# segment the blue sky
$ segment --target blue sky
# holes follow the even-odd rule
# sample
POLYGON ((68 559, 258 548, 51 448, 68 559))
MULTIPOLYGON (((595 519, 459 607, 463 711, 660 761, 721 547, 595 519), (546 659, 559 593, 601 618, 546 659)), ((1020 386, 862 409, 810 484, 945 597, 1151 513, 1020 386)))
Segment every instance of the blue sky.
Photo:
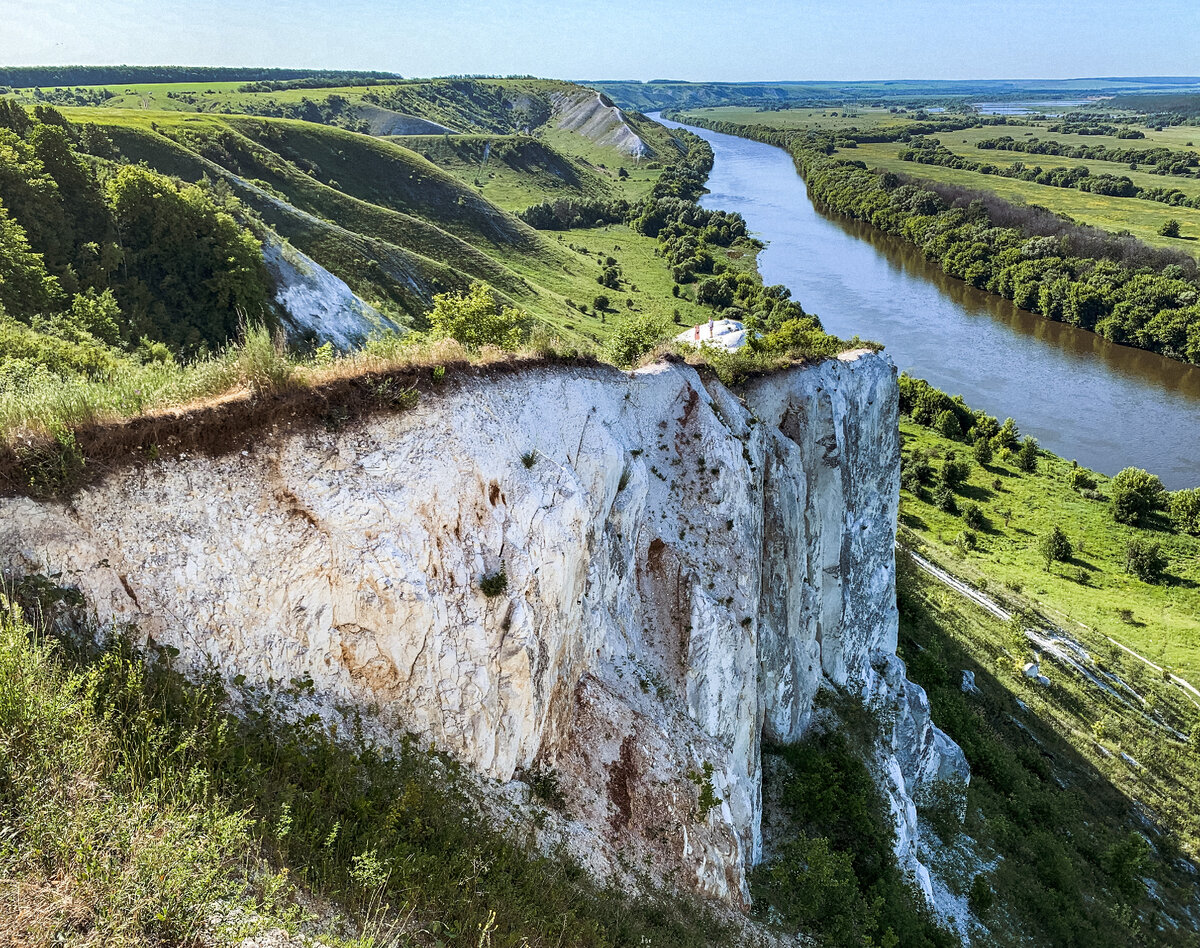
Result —
POLYGON ((117 64, 265 65, 388 69, 410 77, 457 73, 526 73, 567 78, 675 78, 703 80, 950 78, 1054 78, 1130 75, 1194 75, 1200 72, 1200 0, 874 0, 710 0, 514 0, 510 2, 355 0, 0 0, 0 64, 117 64))

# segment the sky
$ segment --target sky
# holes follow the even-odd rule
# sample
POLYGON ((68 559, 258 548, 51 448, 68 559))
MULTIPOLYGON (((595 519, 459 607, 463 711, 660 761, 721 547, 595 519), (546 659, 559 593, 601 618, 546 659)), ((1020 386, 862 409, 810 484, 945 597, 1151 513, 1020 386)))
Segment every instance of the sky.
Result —
POLYGON ((1200 74, 1200 0, 741 0, 545 0, 412 2, 401 0, 0 0, 0 65, 113 64, 238 65, 389 70, 410 77, 456 74, 522 74, 577 79, 797 80, 1031 78, 1200 74))

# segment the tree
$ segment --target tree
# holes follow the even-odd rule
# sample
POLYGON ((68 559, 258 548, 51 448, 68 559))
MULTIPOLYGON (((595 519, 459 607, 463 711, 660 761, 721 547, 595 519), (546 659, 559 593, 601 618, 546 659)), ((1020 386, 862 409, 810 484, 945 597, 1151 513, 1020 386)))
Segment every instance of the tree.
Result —
POLYGON ((1158 233, 1162 236, 1172 238, 1176 238, 1180 237, 1180 230, 1181 226, 1179 221, 1175 219, 1169 219, 1159 228, 1158 233))
POLYGON ((953 440, 962 440, 962 429, 960 424, 956 415, 952 410, 946 409, 938 415, 934 425, 935 430, 944 437, 953 440))
POLYGON ((429 316, 432 336, 453 338, 472 351, 488 345, 510 350, 516 348, 527 338, 531 322, 530 317, 521 310, 509 306, 500 307, 490 287, 482 283, 475 283, 467 294, 444 293, 434 296, 434 306, 429 316))
POLYGON ((593 306, 597 311, 606 311, 610 306, 611 302, 608 296, 604 294, 599 294, 594 297, 593 306))
POLYGON ((126 165, 108 183, 108 191, 124 252, 124 269, 129 279, 117 287, 117 297, 135 336, 144 334, 161 339, 177 349, 220 345, 236 336, 243 315, 257 321, 269 314, 268 279, 259 242, 227 212, 219 209, 200 186, 182 184, 142 166, 126 165))
POLYGON ((1118 473, 1110 483, 1113 517, 1118 522, 1137 526, 1145 516, 1162 505, 1165 493, 1162 483, 1158 477, 1138 468, 1128 467, 1118 473))
POLYGON ((993 448, 990 439, 986 437, 978 437, 974 443, 973 448, 973 455, 976 461, 982 466, 986 466, 993 460, 994 454, 993 448))
POLYGON ((998 446, 1002 448, 1013 448, 1016 444, 1019 438, 1019 430, 1014 420, 1010 417, 1005 419, 995 437, 998 446))
POLYGON ((1026 473, 1032 473, 1037 470, 1038 460, 1038 441, 1034 438, 1028 435, 1022 443, 1021 448, 1017 451, 1016 461, 1018 468, 1026 473))
POLYGON ((1158 542, 1135 538, 1127 544, 1125 556, 1125 571, 1136 576, 1144 582, 1152 584, 1160 581, 1168 565, 1168 561, 1158 542))
POLYGON ((1173 524, 1177 530, 1192 534, 1200 534, 1200 487, 1175 491, 1169 495, 1168 506, 1173 524))
POLYGON ((1052 528, 1049 534, 1045 535, 1039 543, 1039 550, 1045 562, 1047 570, 1053 561, 1067 562, 1073 554, 1073 547, 1065 532, 1057 525, 1052 528))
POLYGON ((965 460, 960 460, 956 454, 952 453, 944 460, 941 470, 939 479, 942 486, 949 490, 957 490, 966 481, 970 471, 970 464, 965 460))

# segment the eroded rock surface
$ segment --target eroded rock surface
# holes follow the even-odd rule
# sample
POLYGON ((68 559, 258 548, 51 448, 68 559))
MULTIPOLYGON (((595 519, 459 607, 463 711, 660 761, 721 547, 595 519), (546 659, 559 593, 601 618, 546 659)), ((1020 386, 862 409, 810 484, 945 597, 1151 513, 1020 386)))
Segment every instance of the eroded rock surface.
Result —
POLYGON ((897 852, 928 891, 928 878, 916 858, 914 794, 928 781, 968 776, 961 751, 930 723, 928 703, 895 656, 894 536, 898 498, 897 391, 894 366, 882 356, 861 352, 757 380, 739 397, 683 365, 660 365, 635 373, 566 367, 461 381, 407 413, 377 416, 346 431, 269 435, 247 451, 218 458, 180 458, 111 476, 64 507, 21 499, 0 500, 0 552, 10 569, 60 572, 76 581, 104 622, 127 622, 192 663, 253 686, 312 678, 311 709, 335 720, 340 706, 371 710, 370 727, 385 740, 410 731, 432 740, 498 782, 545 770, 557 774, 575 848, 597 872, 621 876, 634 869, 737 905, 748 902, 746 870, 761 857, 761 740, 792 741, 805 734, 817 690, 827 682, 858 694, 890 724, 876 767, 897 819, 897 852), (503 572, 507 583, 499 595, 483 595, 480 580, 503 572))

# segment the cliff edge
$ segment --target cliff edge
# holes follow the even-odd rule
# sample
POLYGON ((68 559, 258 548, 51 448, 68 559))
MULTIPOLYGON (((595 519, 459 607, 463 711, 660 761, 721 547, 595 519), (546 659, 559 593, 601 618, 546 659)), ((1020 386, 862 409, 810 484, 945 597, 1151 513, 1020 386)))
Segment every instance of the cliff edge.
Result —
POLYGON ((931 781, 969 779, 963 752, 930 723, 928 702, 897 659, 894 555, 899 463, 896 370, 884 356, 859 352, 752 381, 739 396, 684 365, 657 365, 629 374, 603 367, 558 367, 458 382, 406 413, 380 414, 341 430, 264 433, 248 450, 219 457, 178 457, 111 475, 62 506, 20 498, 0 499, 0 564, 13 571, 58 573, 81 589, 103 623, 128 623, 196 669, 215 668, 232 690, 298 680, 307 683, 299 710, 337 722, 353 708, 381 741, 410 732, 435 743, 499 784, 551 773, 565 802, 559 828, 573 850, 599 875, 625 877, 635 872, 741 906, 749 903, 747 871, 762 855, 761 743, 796 741, 811 726, 817 690, 832 685, 858 696, 886 725, 874 768, 896 818, 897 854, 927 895, 933 890, 916 854, 916 797, 931 781))

